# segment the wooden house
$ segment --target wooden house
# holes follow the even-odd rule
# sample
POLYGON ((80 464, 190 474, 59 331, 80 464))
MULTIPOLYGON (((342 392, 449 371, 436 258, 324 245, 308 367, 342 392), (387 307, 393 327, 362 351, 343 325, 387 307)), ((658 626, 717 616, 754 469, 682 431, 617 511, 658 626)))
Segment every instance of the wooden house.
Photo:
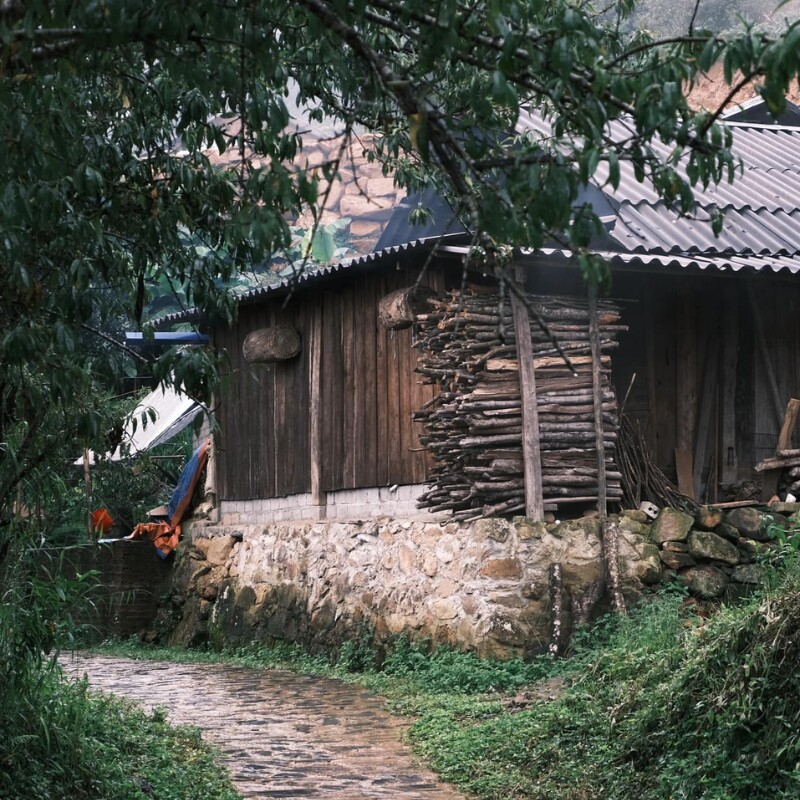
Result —
MULTIPOLYGON (((619 190, 602 187, 602 177, 587 191, 607 222, 607 235, 598 247, 610 265, 621 322, 602 365, 628 418, 636 423, 652 455, 652 463, 698 502, 732 499, 754 492, 755 465, 776 451, 788 401, 800 394, 800 201, 800 128, 743 120, 730 122, 743 169, 735 181, 698 192, 699 208, 694 218, 679 217, 623 164, 619 190), (712 206, 725 211, 723 232, 715 238, 708 220, 712 206)), ((256 522, 289 519, 363 519, 378 515, 418 515, 417 500, 436 473, 436 462, 419 419, 443 390, 446 375, 437 387, 420 376, 419 324, 391 331, 378 321, 379 302, 392 292, 420 283, 432 292, 458 291, 468 255, 465 238, 452 231, 440 242, 436 231, 409 228, 402 206, 375 251, 303 277, 295 286, 286 282, 250 292, 242 298, 236 325, 212 332, 215 345, 228 353, 229 368, 219 397, 213 483, 222 519, 256 522), (258 350, 259 336, 293 330, 298 337, 288 356, 258 350)), ((569 252, 554 247, 515 255, 525 292, 539 297, 572 296, 585 305, 587 291, 569 252)), ((620 472, 612 451, 619 419, 600 424, 597 454, 606 452, 608 472, 620 472)), ((620 492, 610 493, 609 502, 621 502, 620 492)), ((478 273, 469 279, 479 285, 486 282, 478 273)), ((500 511, 521 513, 513 503, 500 511)), ((518 433, 521 448, 528 421, 518 433)), ((559 507, 551 495, 544 506, 559 507)))

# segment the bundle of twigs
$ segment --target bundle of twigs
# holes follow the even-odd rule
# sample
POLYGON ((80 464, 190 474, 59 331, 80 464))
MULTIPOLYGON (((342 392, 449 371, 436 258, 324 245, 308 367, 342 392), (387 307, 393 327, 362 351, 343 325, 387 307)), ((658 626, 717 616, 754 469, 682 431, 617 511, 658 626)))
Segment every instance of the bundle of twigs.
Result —
MULTIPOLYGON (((416 346, 422 350, 418 371, 442 389, 415 417, 426 425, 421 440, 436 456, 431 489, 421 498, 420 505, 434 511, 451 511, 458 520, 524 511, 524 481, 520 385, 511 309, 499 305, 495 290, 471 286, 465 293, 453 292, 428 299, 430 311, 417 316, 416 346)), ((571 297, 533 297, 529 298, 569 358, 575 373, 567 366, 547 335, 532 325, 532 343, 536 382, 544 501, 549 509, 565 503, 596 502, 598 478, 587 301, 571 297)), ((619 323, 619 310, 611 300, 601 300, 598 305, 602 356, 602 405, 608 493, 610 499, 622 498, 621 477, 613 462, 618 427, 616 398, 609 380, 610 358, 606 352, 616 346, 616 332, 627 329, 619 323)))
POLYGON ((616 458, 622 477, 623 501, 626 507, 638 508, 641 502, 646 500, 654 503, 658 506, 690 509, 695 508, 697 504, 682 493, 664 474, 658 467, 652 457, 639 424, 623 413, 620 418, 619 436, 616 449, 616 458))

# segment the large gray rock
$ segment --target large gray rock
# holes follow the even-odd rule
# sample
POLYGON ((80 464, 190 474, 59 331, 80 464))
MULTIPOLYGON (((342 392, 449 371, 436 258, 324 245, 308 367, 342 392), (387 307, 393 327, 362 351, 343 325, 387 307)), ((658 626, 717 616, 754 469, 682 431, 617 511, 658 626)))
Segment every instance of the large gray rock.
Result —
POLYGON ((679 573, 679 579, 688 589, 690 593, 705 599, 717 598, 722 594, 729 580, 725 573, 713 565, 703 565, 686 568, 679 573))
POLYGON ((734 543, 737 543, 740 537, 740 532, 733 526, 725 522, 723 522, 714 529, 715 533, 728 539, 734 543))
POLYGON ((742 536, 759 541, 767 541, 776 538, 776 528, 790 528, 790 521, 784 516, 776 512, 763 513, 751 507, 731 509, 726 516, 726 522, 736 528, 742 536))
POLYGON ((685 541, 694 523, 693 516, 671 508, 663 508, 651 527, 651 537, 653 541, 660 544, 669 541, 685 541))
POLYGON ((736 546, 726 539, 710 531, 692 530, 688 538, 688 553, 696 559, 705 559, 723 562, 729 564, 737 564, 740 559, 736 546))
POLYGON ((738 583, 761 585, 764 581, 764 570, 760 565, 754 564, 744 564, 735 567, 731 575, 731 580, 738 583))
POLYGON ((725 522, 733 527, 743 536, 750 538, 759 538, 759 534, 761 529, 762 517, 761 513, 753 507, 733 508, 727 512, 725 522))

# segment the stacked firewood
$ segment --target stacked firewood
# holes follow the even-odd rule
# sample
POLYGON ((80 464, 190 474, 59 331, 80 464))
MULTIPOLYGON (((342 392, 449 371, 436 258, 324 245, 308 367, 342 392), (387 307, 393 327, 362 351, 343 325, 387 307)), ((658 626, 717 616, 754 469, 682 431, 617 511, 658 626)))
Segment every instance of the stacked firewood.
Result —
MULTIPOLYGON (((439 394, 414 416, 426 426, 421 442, 435 455, 431 489, 421 497, 419 505, 432 511, 451 511, 456 519, 467 520, 485 516, 523 512, 525 503, 520 384, 512 315, 508 305, 501 306, 495 290, 470 286, 464 293, 455 291, 428 298, 429 312, 417 315, 416 346, 422 350, 417 371, 441 388, 439 394)), ((532 305, 549 328, 549 336, 533 320, 531 325, 539 423, 544 508, 554 509, 565 503, 590 503, 598 499, 598 475, 587 301, 580 298, 530 296, 532 305), (570 361, 570 368, 554 344, 553 338, 570 361)), ((617 346, 616 335, 627 328, 619 323, 619 309, 613 301, 602 299, 597 303, 602 355, 602 410, 606 463, 607 496, 611 501, 621 498, 620 474, 614 463, 614 448, 618 432, 617 402, 610 380, 610 350, 617 346)))

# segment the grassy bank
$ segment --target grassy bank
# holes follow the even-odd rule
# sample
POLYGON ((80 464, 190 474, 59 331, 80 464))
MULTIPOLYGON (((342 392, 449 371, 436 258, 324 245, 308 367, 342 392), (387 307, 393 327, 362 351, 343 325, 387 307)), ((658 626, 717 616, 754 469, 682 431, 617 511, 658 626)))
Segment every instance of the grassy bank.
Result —
POLYGON ((225 800, 239 799, 231 784, 227 771, 214 762, 214 754, 194 729, 170 727, 161 713, 147 714, 118 700, 88 692, 85 682, 68 682, 52 656, 61 648, 72 646, 81 629, 75 620, 90 611, 97 575, 89 572, 70 579, 52 561, 39 558, 39 547, 21 539, 0 558, 0 800, 225 800))
POLYGON ((256 667, 287 667, 350 679, 386 696, 392 710, 416 717, 410 735, 417 750, 443 777, 484 800, 586 800, 593 798, 628 800, 763 798, 797 798, 800 791, 800 566, 792 557, 767 590, 735 607, 723 608, 706 620, 697 616, 681 594, 667 591, 624 618, 608 618, 576 640, 571 657, 556 662, 545 656, 532 662, 488 662, 444 649, 432 653, 401 640, 377 671, 368 643, 347 647, 334 665, 294 648, 265 649, 256 647, 236 653, 186 653, 118 645, 113 652, 141 657, 218 661, 256 667))
POLYGON ((227 771, 214 762, 214 752, 201 739, 196 728, 169 726, 160 712, 147 714, 131 705, 112 698, 89 693, 83 683, 71 684, 62 679, 56 670, 51 670, 39 676, 35 705, 15 715, 5 714, 0 722, 0 799, 7 800, 141 800, 154 797, 163 800, 236 800, 241 796, 232 788, 227 771))

